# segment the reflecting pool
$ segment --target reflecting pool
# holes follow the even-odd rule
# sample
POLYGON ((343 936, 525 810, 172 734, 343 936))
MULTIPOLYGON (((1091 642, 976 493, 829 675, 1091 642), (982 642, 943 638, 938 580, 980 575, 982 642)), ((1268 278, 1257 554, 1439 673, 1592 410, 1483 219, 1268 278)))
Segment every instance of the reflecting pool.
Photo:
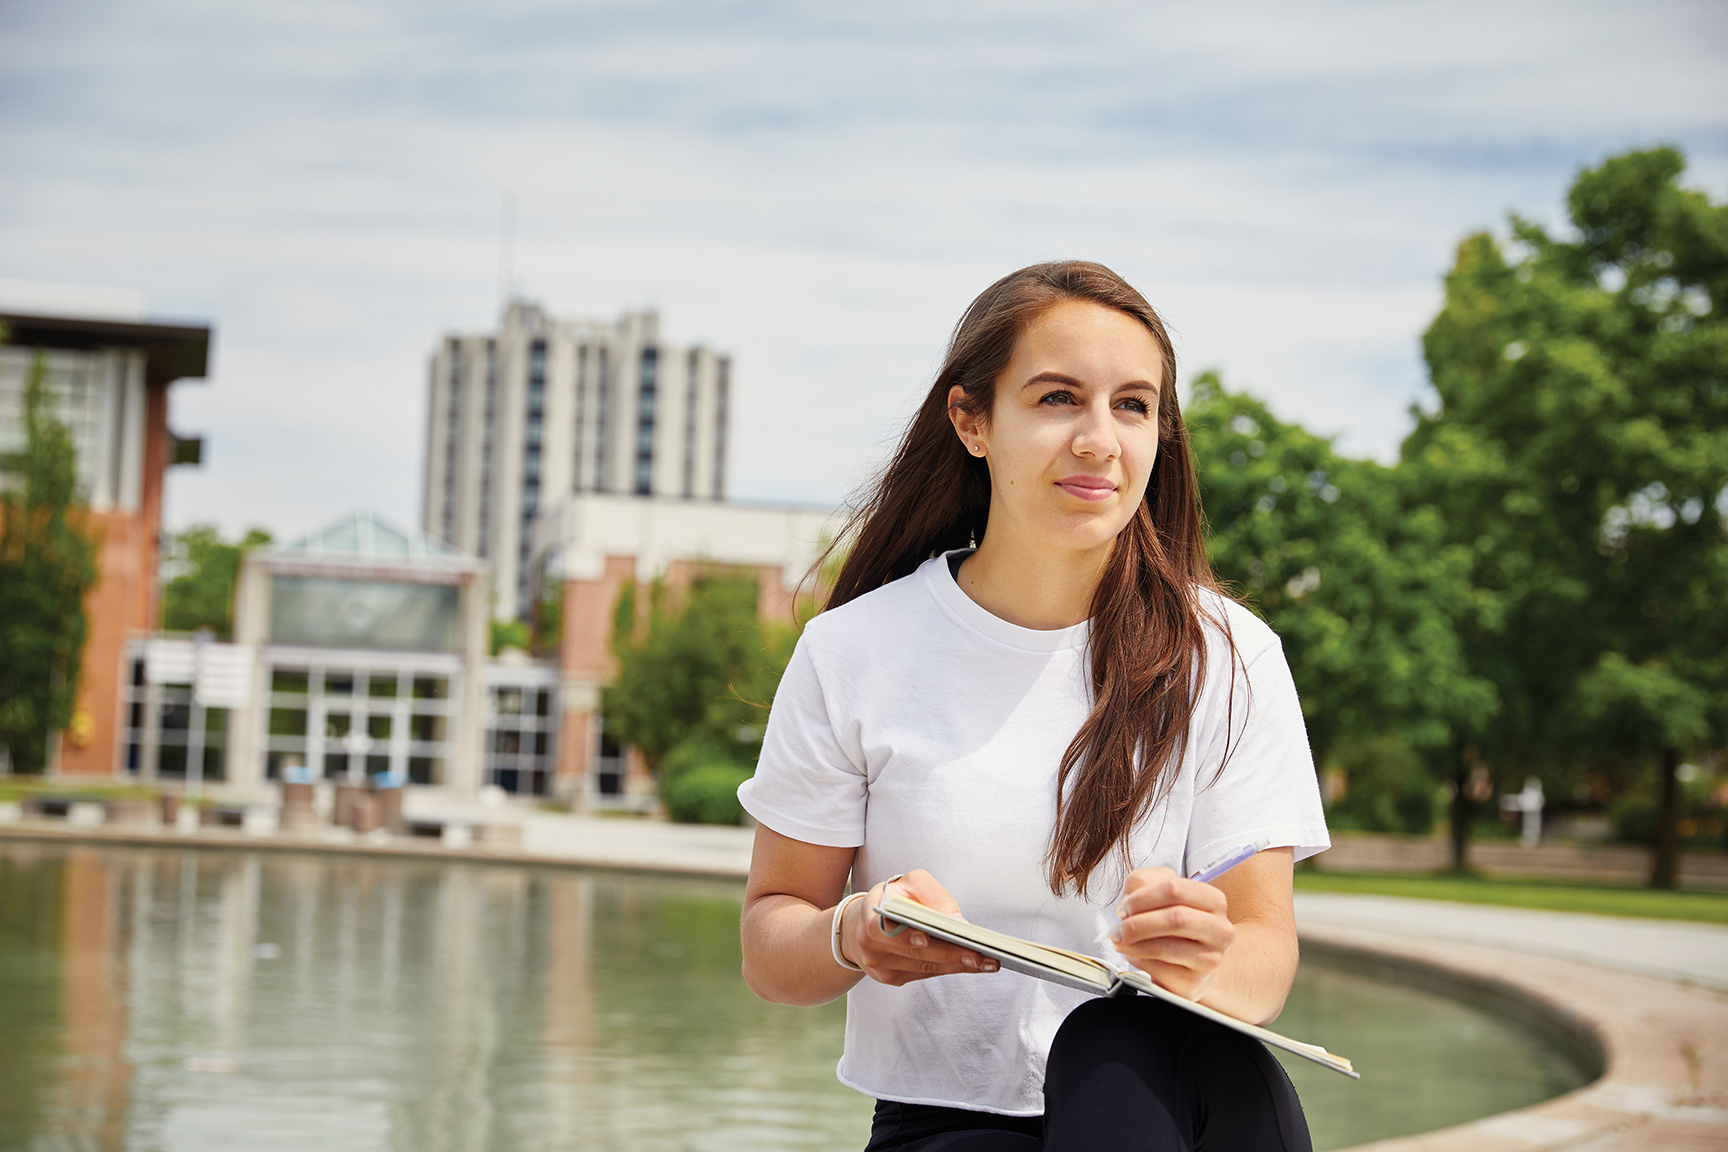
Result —
MULTIPOLYGON (((533 1152, 558 1149, 703 1150, 862 1148, 871 1102, 834 1081, 845 1008, 791 1009, 759 1003, 738 978, 739 883, 550 868, 269 852, 103 847, 0 840, 0 1148, 374 1150, 533 1152)), ((1365 1077, 1358 1083, 1292 1060, 1319 1150, 1421 1130, 1533 1102, 1579 1085, 1583 1073, 1536 1037, 1458 1002, 1368 978, 1305 965, 1280 1027, 1353 1057, 1365 1077)))

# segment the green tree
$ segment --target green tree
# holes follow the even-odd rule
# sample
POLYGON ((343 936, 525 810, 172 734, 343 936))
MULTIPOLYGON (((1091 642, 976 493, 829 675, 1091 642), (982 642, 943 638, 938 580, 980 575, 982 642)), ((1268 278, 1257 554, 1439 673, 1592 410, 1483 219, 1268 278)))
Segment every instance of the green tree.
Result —
POLYGON ((4 490, 0 490, 0 744, 6 745, 14 771, 41 772, 46 764, 50 734, 64 729, 71 720, 88 626, 83 599, 97 579, 97 536, 89 525, 77 491, 75 450, 68 429, 52 415, 44 358, 39 354, 32 363, 24 390, 22 450, 5 458, 4 490))
POLYGON ((562 641, 564 593, 564 582, 560 579, 543 577, 534 609, 533 643, 536 651, 553 653, 557 651, 562 641))
POLYGON ((1338 454, 1328 440, 1279 420, 1260 401, 1224 389, 1216 373, 1197 377, 1186 409, 1209 526, 1209 551, 1216 570, 1279 632, 1300 694, 1317 763, 1346 768, 1368 826, 1426 831, 1437 785, 1416 757, 1452 744, 1458 732, 1481 724, 1497 705, 1493 686, 1470 670, 1455 621, 1487 610, 1470 585, 1468 549, 1445 544, 1440 515, 1415 503, 1395 470, 1338 454))
POLYGON ((527 651, 530 647, 531 639, 528 624, 520 620, 499 621, 495 620, 491 623, 489 651, 495 657, 507 646, 527 651))
POLYGON ((797 637, 791 627, 764 624, 758 616, 756 581, 717 570, 701 576, 678 596, 662 584, 649 585, 646 611, 639 613, 636 586, 627 584, 618 604, 613 641, 620 673, 602 695, 602 710, 607 731, 622 742, 636 747, 663 785, 701 768, 728 767, 747 770, 754 764, 769 704, 797 637))
POLYGON ((249 550, 272 542, 270 532, 254 526, 237 543, 226 543, 215 524, 199 524, 173 536, 170 563, 180 571, 163 586, 162 607, 162 626, 166 631, 189 632, 208 627, 225 640, 232 636, 234 597, 242 559, 249 550))
MULTIPOLYGON (((1578 176, 1567 199, 1574 235, 1563 239, 1514 216, 1509 244, 1482 233, 1465 239, 1448 279, 1445 305, 1423 342, 1439 406, 1422 417, 1403 449, 1403 467, 1445 520, 1447 541, 1473 552, 1471 582, 1499 605, 1492 620, 1459 618, 1472 667, 1496 683, 1505 706, 1473 735, 1483 757, 1509 779, 1532 771, 1565 781, 1569 765, 1658 764, 1662 796, 1676 796, 1673 770, 1684 748, 1728 733, 1728 642, 1721 609, 1728 599, 1728 209, 1678 185, 1685 160, 1671 148, 1618 155, 1578 176)), ((1671 801, 1659 837, 1652 882, 1672 886, 1676 854, 1671 801)))

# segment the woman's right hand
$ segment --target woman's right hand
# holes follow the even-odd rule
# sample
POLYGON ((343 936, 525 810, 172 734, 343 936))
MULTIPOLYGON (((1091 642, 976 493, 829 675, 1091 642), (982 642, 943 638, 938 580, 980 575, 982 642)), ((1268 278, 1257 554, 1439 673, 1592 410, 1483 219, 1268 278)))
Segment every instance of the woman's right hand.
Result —
POLYGON ((919 869, 873 887, 865 898, 852 900, 845 910, 840 928, 840 949, 845 958, 860 967, 872 980, 897 987, 916 980, 947 974, 996 972, 998 962, 973 951, 932 938, 926 933, 910 927, 892 937, 883 932, 880 917, 871 910, 878 907, 890 889, 935 910, 960 917, 957 901, 927 872, 919 869))

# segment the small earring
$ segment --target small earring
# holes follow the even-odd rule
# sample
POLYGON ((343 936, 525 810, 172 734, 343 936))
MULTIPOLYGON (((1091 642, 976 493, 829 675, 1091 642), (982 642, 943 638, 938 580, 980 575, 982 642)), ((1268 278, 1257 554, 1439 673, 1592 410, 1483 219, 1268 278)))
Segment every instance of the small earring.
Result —
POLYGON ((969 446, 974 455, 981 455, 984 453, 984 449, 982 445, 974 444, 969 446))

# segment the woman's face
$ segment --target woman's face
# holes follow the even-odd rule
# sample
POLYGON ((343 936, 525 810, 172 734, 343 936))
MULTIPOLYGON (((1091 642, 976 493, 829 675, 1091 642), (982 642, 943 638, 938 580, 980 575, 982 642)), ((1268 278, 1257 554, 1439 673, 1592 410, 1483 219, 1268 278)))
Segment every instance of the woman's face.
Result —
MULTIPOLYGON (((1044 549, 1089 551, 1108 546, 1128 522, 1141 501, 1157 455, 1159 390, 1170 385, 1161 379, 1163 356, 1157 341, 1143 324, 1125 313, 1090 302, 1068 300, 1052 306, 1026 329, 996 384, 989 420, 980 422, 951 407, 956 430, 974 455, 981 447, 993 481, 989 534, 1006 533, 1005 543, 1044 549)), ((961 393, 956 387, 949 397, 952 407, 961 393)))

